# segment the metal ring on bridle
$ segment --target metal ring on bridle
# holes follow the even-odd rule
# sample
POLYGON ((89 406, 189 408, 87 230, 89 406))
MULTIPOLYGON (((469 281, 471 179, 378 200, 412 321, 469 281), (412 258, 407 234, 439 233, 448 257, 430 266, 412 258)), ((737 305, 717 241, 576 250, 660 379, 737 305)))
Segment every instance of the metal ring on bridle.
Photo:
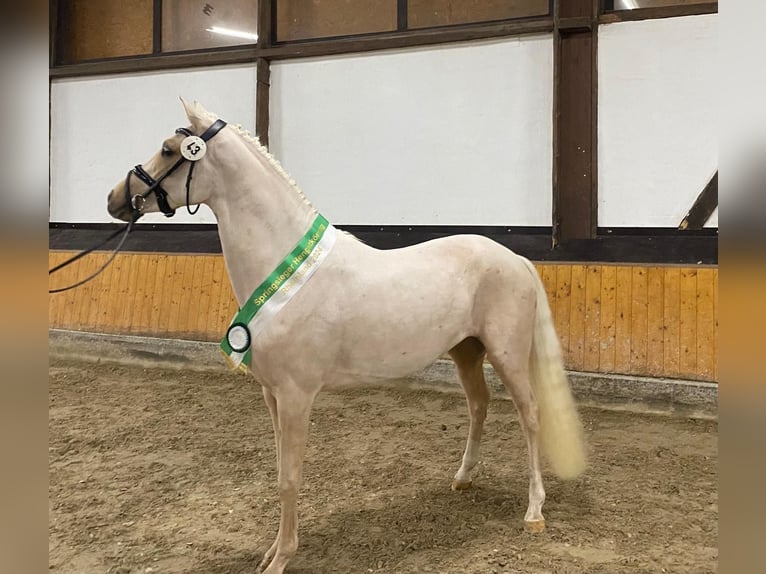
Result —
POLYGON ((132 197, 131 201, 131 205, 134 210, 141 212, 145 204, 145 196, 138 194, 132 197))

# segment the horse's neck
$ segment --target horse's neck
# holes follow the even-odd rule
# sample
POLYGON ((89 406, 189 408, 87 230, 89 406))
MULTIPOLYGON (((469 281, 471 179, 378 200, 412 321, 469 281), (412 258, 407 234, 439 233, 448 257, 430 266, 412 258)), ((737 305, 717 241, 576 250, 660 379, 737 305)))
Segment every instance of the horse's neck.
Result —
POLYGON ((241 307, 260 283, 271 273, 298 242, 310 226, 316 214, 315 210, 293 189, 288 181, 264 158, 248 154, 243 154, 241 166, 224 182, 219 191, 221 198, 211 202, 210 206, 216 214, 219 234, 227 269, 235 296, 241 307))

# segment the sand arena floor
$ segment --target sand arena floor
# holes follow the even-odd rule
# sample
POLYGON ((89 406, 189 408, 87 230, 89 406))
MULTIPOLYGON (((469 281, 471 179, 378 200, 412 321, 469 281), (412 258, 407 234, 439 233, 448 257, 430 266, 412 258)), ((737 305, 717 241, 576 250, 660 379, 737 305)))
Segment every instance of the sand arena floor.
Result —
MULTIPOLYGON (((392 385, 323 392, 315 404, 300 504, 301 545, 287 573, 420 572, 479 573, 574 573, 715 572, 717 568, 717 423, 582 408, 590 453, 590 467, 581 479, 564 483, 545 472, 547 530, 538 536, 523 532, 522 523, 527 501, 527 451, 511 402, 496 398, 491 402, 480 463, 471 491, 451 492, 450 483, 464 448, 468 418, 462 394, 392 385)), ((117 366, 51 359, 50 372, 50 571, 60 573, 190 573, 231 574, 252 572, 276 533, 279 514, 272 426, 258 386, 245 376, 117 366)))

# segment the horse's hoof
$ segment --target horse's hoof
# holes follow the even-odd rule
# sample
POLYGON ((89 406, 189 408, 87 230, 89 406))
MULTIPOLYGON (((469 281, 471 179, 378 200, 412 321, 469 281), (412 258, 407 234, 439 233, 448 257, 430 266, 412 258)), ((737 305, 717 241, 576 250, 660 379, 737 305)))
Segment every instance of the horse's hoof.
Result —
POLYGON ((542 520, 524 521, 524 531, 531 533, 542 533, 545 529, 545 519, 540 519, 542 520))
POLYGON ((455 480, 453 480, 451 487, 452 491, 465 490, 471 488, 472 484, 472 481, 470 480, 466 482, 462 482, 455 480))

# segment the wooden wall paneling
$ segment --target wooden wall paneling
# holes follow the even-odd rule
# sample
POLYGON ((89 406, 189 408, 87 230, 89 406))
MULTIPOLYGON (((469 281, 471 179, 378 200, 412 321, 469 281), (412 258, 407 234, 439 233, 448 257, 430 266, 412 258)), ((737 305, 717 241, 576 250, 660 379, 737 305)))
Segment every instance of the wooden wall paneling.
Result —
POLYGON ((189 321, 191 294, 191 288, 192 276, 194 273, 194 262, 197 256, 191 255, 181 255, 182 263, 179 274, 173 279, 177 284, 174 288, 174 292, 178 289, 178 298, 177 298, 170 316, 170 322, 168 326, 168 332, 174 335, 185 335, 189 321))
POLYGON ((222 334, 227 329, 233 317, 238 310, 238 306, 233 295, 230 284, 227 270, 224 262, 220 269, 220 275, 219 284, 221 289, 218 313, 218 324, 222 334))
POLYGON ((225 273, 223 257, 211 257, 213 264, 211 274, 211 287, 209 309, 208 313, 210 328, 214 330, 217 334, 216 339, 223 337, 224 333, 223 331, 224 327, 221 323, 220 312, 222 292, 222 280, 225 273))
POLYGON ((157 254, 145 254, 139 258, 137 272, 137 281, 134 303, 135 307, 133 317, 129 327, 129 331, 136 334, 147 333, 149 324, 149 316, 151 308, 154 276, 150 273, 150 269, 153 270, 156 263, 157 254))
MULTIPOLYGON (((91 290, 87 308, 87 314, 83 323, 89 331, 97 331, 100 323, 100 311, 105 302, 110 284, 111 280, 111 265, 109 265, 93 280, 94 284, 91 290)), ((105 263, 110 254, 101 252, 94 255, 96 267, 99 267, 105 263)))
POLYGON ((222 257, 212 256, 208 256, 205 268, 205 280, 203 284, 204 302, 204 314, 201 315, 198 331, 206 333, 208 340, 216 341, 224 334, 217 330, 215 323, 215 315, 212 311, 212 301, 213 283, 215 279, 215 263, 217 259, 222 259, 222 257))
POLYGON ((125 276, 127 273, 127 265, 129 261, 125 254, 119 254, 111 265, 113 267, 109 290, 106 294, 106 313, 104 313, 102 326, 112 333, 116 332, 117 318, 121 313, 124 306, 124 297, 126 290, 126 286, 125 276))
POLYGON ((585 317, 586 295, 586 267, 583 265, 573 265, 571 272, 571 289, 570 332, 569 352, 567 363, 568 368, 575 370, 583 370, 583 366, 585 342, 585 317))
MULTIPOLYGON (((61 293, 62 297, 63 307, 59 317, 62 325, 70 326, 67 328, 77 329, 77 323, 76 318, 80 315, 77 311, 77 307, 79 296, 79 287, 65 292, 61 293)), ((86 276, 80 262, 67 266, 70 268, 67 283, 63 286, 73 284, 85 278, 86 276)))
POLYGON ((119 274, 116 285, 113 283, 113 291, 110 298, 110 313, 108 319, 112 332, 121 332, 123 327, 122 322, 123 313, 126 311, 129 293, 129 280, 131 264, 133 259, 130 254, 120 254, 118 257, 120 265, 119 268, 119 274))
POLYGON ((197 256, 193 258, 193 268, 192 275, 186 280, 190 282, 191 296, 186 313, 186 327, 185 332, 187 336, 195 338, 198 336, 197 327, 200 312, 201 294, 202 285, 204 280, 204 268, 206 256, 197 256))
POLYGON ((163 298, 167 296, 164 287, 165 278, 168 273, 169 257, 167 254, 158 254, 155 265, 149 268, 147 280, 148 284, 152 285, 151 304, 148 313, 148 332, 156 334, 160 334, 160 318, 163 302, 163 298))
MULTIPOLYGON (((57 321, 60 326, 68 325, 75 294, 74 289, 56 294, 59 298, 58 302, 60 306, 57 321)), ((59 278, 61 282, 60 287, 69 286, 77 281, 78 273, 77 263, 64 267, 59 273, 62 276, 59 278)), ((71 252, 68 256, 72 256, 71 252)))
MULTIPOLYGON (((56 294, 48 294, 49 327, 56 327, 55 314, 57 307, 57 299, 56 294)), ((49 261, 49 269, 57 265, 59 261, 58 253, 53 252, 49 252, 48 263, 49 261)), ((56 274, 49 275, 49 280, 48 285, 49 289, 57 287, 58 275, 56 274)))
POLYGON ((170 325, 170 331, 180 336, 185 337, 188 333, 188 323, 191 312, 192 284, 197 257, 191 256, 184 256, 184 263, 182 276, 180 277, 181 288, 178 306, 178 313, 176 321, 170 325))
POLYGON ((557 269, 555 264, 546 264, 538 268, 545 288, 547 300, 551 309, 551 313, 555 324, 556 312, 554 304, 556 293, 556 279, 557 269))
POLYGON ((210 310, 210 305, 213 279, 212 274, 215 256, 202 256, 201 277, 201 281, 197 295, 197 302, 191 331, 204 340, 210 340, 213 333, 214 326, 210 320, 211 315, 210 310))
POLYGON ((642 267, 632 267, 632 285, 631 290, 632 294, 631 307, 631 364, 630 373, 637 374, 645 374, 647 363, 647 345, 648 329, 647 298, 648 294, 647 273, 646 269, 642 267))
POLYGON ((157 331, 159 335, 168 333, 173 311, 173 305, 177 304, 178 296, 178 281, 176 281, 176 275, 181 273, 178 269, 183 267, 183 262, 179 256, 173 255, 168 255, 166 262, 164 275, 161 277, 160 290, 162 294, 158 317, 158 322, 157 331))
MULTIPOLYGON (((51 326, 58 327, 59 325, 58 317, 61 307, 60 302, 61 298, 60 294, 49 294, 49 321, 51 326)), ((63 277, 66 269, 63 269, 49 276, 49 289, 64 286, 63 277)), ((51 268, 63 262, 65 257, 63 252, 52 252, 49 256, 49 266, 51 268)))
POLYGON ((664 339, 663 344, 663 372, 666 377, 678 377, 680 372, 680 281, 681 269, 676 267, 664 267, 663 328, 664 339))
POLYGON ((603 265, 601 272, 600 321, 599 350, 599 371, 609 373, 614 371, 616 348, 616 275, 617 268, 613 265, 603 265))
MULTIPOLYGON (((49 294, 49 324, 55 327, 60 327, 59 316, 62 306, 61 307, 62 294, 58 293, 56 294, 49 294)), ((64 279, 67 269, 66 267, 49 276, 49 289, 62 287, 66 286, 64 279)), ((50 268, 54 267, 63 262, 68 255, 66 252, 52 252, 49 256, 50 268)))
MULTIPOLYGON (((564 354, 567 368, 584 371, 717 380, 718 315, 717 294, 718 269, 710 267, 697 268, 562 264, 545 263, 536 265, 544 285, 564 354)), ((78 288, 49 298, 49 324, 53 328, 162 336, 172 335, 202 340, 219 341, 237 309, 223 259, 220 255, 182 255, 121 253, 100 276, 78 288)), ((55 287, 70 284, 93 273, 111 255, 106 252, 97 252, 57 273, 55 287)), ((49 263, 52 267, 73 254, 61 251, 49 253, 49 263)))
POLYGON ((145 290, 145 270, 148 258, 145 254, 133 254, 134 264, 134 277, 131 286, 131 306, 128 323, 125 327, 125 331, 129 333, 134 330, 134 326, 140 322, 142 310, 146 307, 145 290))
POLYGON ((121 268, 121 258, 118 254, 104 272, 103 285, 99 298, 99 305, 95 320, 95 328, 100 332, 104 332, 108 333, 113 332, 110 325, 112 302, 115 297, 116 290, 118 285, 121 268))
POLYGON ((556 331, 561 342, 563 354, 566 360, 569 354, 570 338, 571 293, 571 267, 568 265, 556 265, 556 294, 555 299, 551 302, 555 309, 555 321, 556 331))
POLYGON ((601 296, 601 276, 602 268, 600 264, 587 266, 586 278, 585 321, 585 345, 583 363, 583 370, 591 372, 599 372, 600 348, 600 318, 601 296))
POLYGON ((128 266, 128 270, 126 276, 126 291, 122 303, 122 307, 119 325, 118 324, 119 332, 126 333, 130 332, 134 315, 137 308, 136 305, 141 304, 137 297, 137 286, 139 261, 143 258, 141 254, 127 254, 128 266))
POLYGON ((680 358, 679 370, 682 377, 693 377, 696 371, 697 359, 697 331, 697 269, 682 269, 680 281, 680 318, 679 322, 680 358))
POLYGON ((663 269, 659 267, 649 267, 647 279, 648 283, 647 290, 648 295, 647 304, 647 327, 648 331, 647 344, 647 374, 660 377, 663 373, 664 347, 663 315, 664 311, 664 276, 663 269))
POLYGON ((716 349, 715 332, 715 291, 714 283, 715 279, 714 268, 704 268, 698 270, 697 281, 697 365, 696 372, 699 378, 706 380, 713 380, 715 376, 716 349))
POLYGON ((718 361, 719 339, 718 314, 719 310, 718 295, 718 267, 714 268, 713 283, 714 316, 714 326, 715 330, 714 335, 714 380, 719 381, 718 361))
MULTIPOLYGON (((77 289, 81 291, 81 297, 78 310, 78 322, 80 330, 92 330, 92 325, 90 322, 90 309, 95 305, 99 291, 101 275, 97 276, 77 289)), ((91 275, 105 262, 107 257, 105 253, 97 252, 91 254, 80 260, 82 265, 86 267, 86 276, 91 275)))

